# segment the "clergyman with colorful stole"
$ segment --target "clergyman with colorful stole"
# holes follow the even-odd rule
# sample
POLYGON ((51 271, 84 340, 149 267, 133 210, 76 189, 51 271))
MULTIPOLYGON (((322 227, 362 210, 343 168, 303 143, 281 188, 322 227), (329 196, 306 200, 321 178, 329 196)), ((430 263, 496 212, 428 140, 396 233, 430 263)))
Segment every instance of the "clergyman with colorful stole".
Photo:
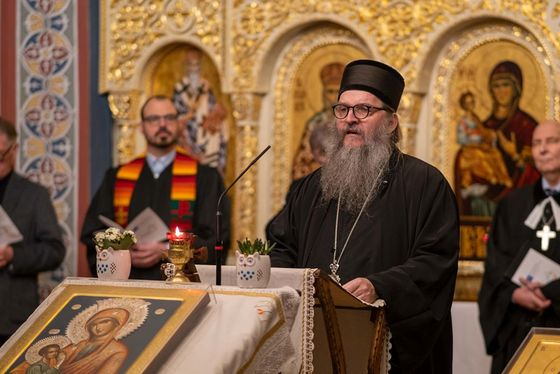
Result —
MULTIPOLYGON (((177 227, 182 231, 194 233, 197 237, 194 244, 195 248, 207 248, 208 252, 197 262, 215 263, 214 247, 216 238, 215 227, 215 218, 217 201, 224 188, 222 178, 215 168, 201 164, 177 145, 181 132, 181 127, 177 117, 177 111, 170 99, 164 96, 154 96, 147 100, 140 111, 142 119, 141 128, 147 143, 147 154, 139 157, 124 165, 108 170, 102 183, 92 200, 85 219, 80 239, 87 247, 87 257, 92 274, 95 274, 96 252, 92 239, 93 233, 106 228, 98 216, 103 216, 113 220, 124 227, 136 216, 149 206, 173 231, 177 227)), ((143 279, 161 279, 160 266, 163 251, 168 247, 166 242, 155 242, 153 243, 137 243, 131 252, 132 266, 130 278, 143 279)), ((229 241, 229 202, 226 198, 222 205, 224 214, 222 237, 226 239, 226 248, 229 241)))
POLYGON ((519 276, 519 270, 525 262, 530 261, 528 268, 536 270, 549 260, 553 260, 553 265, 560 263, 560 236, 558 232, 560 219, 560 122, 547 120, 537 125, 532 138, 532 154, 536 168, 542 174, 542 178, 534 184, 513 191, 498 204, 490 232, 483 280, 479 296, 480 320, 485 340, 487 353, 493 356, 492 373, 501 373, 532 327, 560 327, 560 280, 549 271, 545 276, 529 273, 519 276))

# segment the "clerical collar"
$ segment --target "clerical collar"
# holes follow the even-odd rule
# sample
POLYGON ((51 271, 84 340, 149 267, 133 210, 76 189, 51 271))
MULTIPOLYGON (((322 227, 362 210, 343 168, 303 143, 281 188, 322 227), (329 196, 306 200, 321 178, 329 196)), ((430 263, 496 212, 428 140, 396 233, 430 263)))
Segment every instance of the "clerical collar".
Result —
POLYGON ((174 160, 176 155, 176 151, 172 149, 172 151, 165 155, 160 157, 157 157, 153 155, 148 153, 146 157, 146 161, 155 179, 158 179, 160 175, 174 160))
MULTIPOLYGON (((524 222, 525 226, 526 226, 534 230, 538 227, 538 225, 541 221, 543 214, 545 206, 550 202, 555 222, 560 222, 560 206, 552 196, 549 196, 543 200, 535 206, 529 215, 524 222)), ((557 227, 558 230, 560 227, 557 227)))
POLYGON ((560 193, 560 184, 554 185, 556 186, 551 186, 545 178, 541 178, 543 191, 551 191, 551 194, 555 195, 559 193, 560 193))

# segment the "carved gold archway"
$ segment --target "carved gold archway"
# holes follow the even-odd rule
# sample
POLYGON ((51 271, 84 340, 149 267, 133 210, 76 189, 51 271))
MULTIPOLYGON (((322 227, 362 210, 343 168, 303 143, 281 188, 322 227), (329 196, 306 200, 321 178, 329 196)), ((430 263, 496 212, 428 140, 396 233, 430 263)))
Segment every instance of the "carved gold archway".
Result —
MULTIPOLYGON (((101 0, 100 92, 108 93, 111 110, 115 119, 114 144, 116 162, 126 161, 140 151, 143 144, 136 130, 138 108, 143 97, 142 73, 153 55, 167 44, 180 43, 193 45, 203 50, 212 60, 220 76, 222 92, 229 96, 233 112, 232 137, 231 142, 237 151, 228 173, 235 175, 260 151, 259 134, 263 126, 274 126, 274 147, 286 151, 284 132, 291 131, 277 110, 270 123, 262 123, 261 106, 265 97, 272 94, 274 101, 281 100, 287 86, 278 86, 279 77, 289 78, 290 63, 286 57, 304 56, 297 43, 312 26, 327 22, 339 25, 340 35, 335 32, 327 34, 332 38, 345 39, 349 43, 358 43, 367 55, 381 59, 401 70, 407 81, 407 87, 400 110, 401 124, 404 134, 402 149, 441 166, 447 134, 438 130, 437 120, 429 137, 422 132, 438 117, 438 109, 433 109, 426 99, 433 100, 441 74, 436 71, 434 54, 450 41, 461 38, 460 30, 483 19, 495 25, 497 18, 515 20, 539 40, 551 58, 549 62, 553 68, 554 80, 558 80, 557 57, 560 46, 560 6, 557 1, 518 2, 510 1, 445 2, 430 0, 409 2, 395 1, 359 0, 351 2, 340 0, 310 2, 282 0, 275 1, 227 0, 209 2, 202 0, 101 0), (271 58, 281 56, 280 51, 284 51, 283 60, 271 58)), ((257 171, 252 170, 234 191, 234 239, 255 236, 257 211, 262 202, 257 199, 257 171)), ((287 158, 279 153, 271 171, 274 175, 270 195, 274 208, 279 205, 289 182, 285 177, 287 158)), ((553 89, 553 114, 559 114, 560 104, 556 84, 553 89)), ((440 63, 444 66, 453 62, 443 59, 440 63)))

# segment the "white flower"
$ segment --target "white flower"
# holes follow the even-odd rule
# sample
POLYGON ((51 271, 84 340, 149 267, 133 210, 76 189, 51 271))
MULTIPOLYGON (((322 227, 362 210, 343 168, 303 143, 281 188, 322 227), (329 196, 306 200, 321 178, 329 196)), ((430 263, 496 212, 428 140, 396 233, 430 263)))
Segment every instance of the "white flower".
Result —
POLYGON ((133 231, 129 230, 125 230, 124 232, 117 228, 109 228, 104 231, 96 233, 93 238, 95 245, 101 249, 106 249, 110 247, 116 250, 127 250, 138 241, 133 231))

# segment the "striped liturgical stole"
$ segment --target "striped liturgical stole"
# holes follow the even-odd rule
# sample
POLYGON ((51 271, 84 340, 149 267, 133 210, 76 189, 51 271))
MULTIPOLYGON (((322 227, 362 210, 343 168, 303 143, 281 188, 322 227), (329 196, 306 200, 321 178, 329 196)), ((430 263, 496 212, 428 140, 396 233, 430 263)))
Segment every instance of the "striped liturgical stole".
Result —
MULTIPOLYGON (((196 196, 196 187, 197 161, 190 157, 184 150, 177 148, 176 155, 172 168, 172 183, 170 201, 170 206, 171 220, 168 227, 173 230, 177 227, 184 232, 191 232, 193 223, 194 211, 196 196)), ((145 164, 145 156, 142 156, 120 167, 116 176, 114 199, 113 198, 115 220, 118 224, 124 227, 128 224, 128 218, 129 206, 136 183, 145 164)))

